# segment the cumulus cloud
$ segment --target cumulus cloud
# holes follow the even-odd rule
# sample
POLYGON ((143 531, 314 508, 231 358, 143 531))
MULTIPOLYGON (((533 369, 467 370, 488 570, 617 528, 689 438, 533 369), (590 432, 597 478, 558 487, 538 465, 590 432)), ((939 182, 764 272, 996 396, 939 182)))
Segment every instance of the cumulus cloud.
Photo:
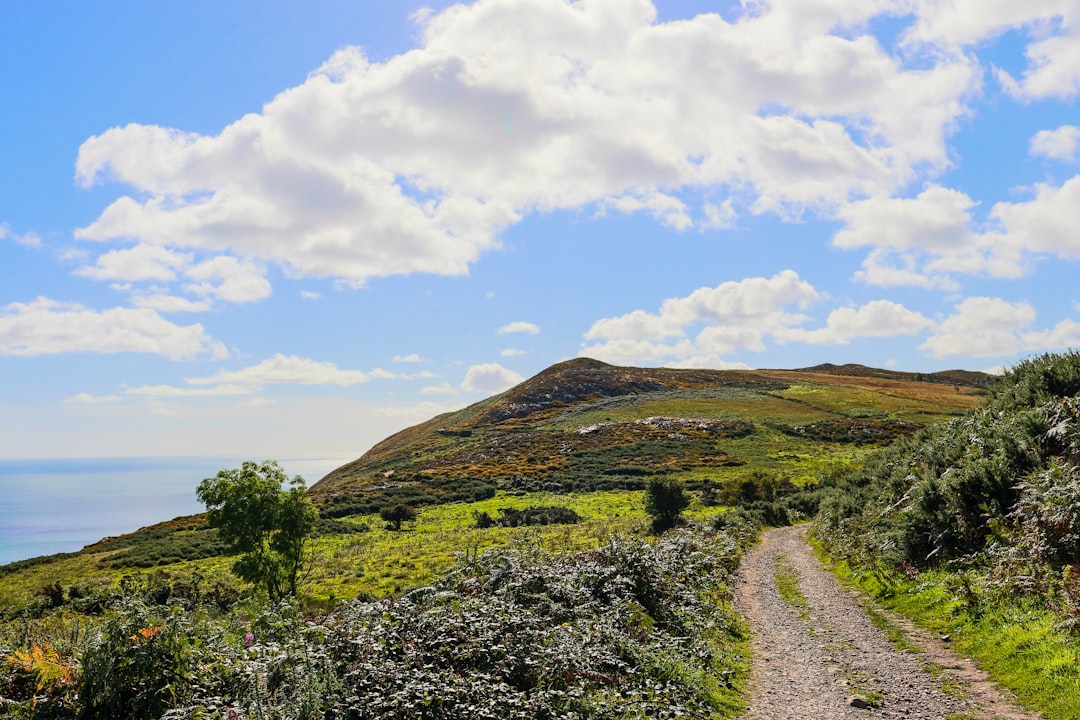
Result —
MULTIPOLYGON (((857 198, 890 193, 920 173, 941 171, 950 164, 945 142, 982 76, 976 60, 965 52, 911 51, 911 64, 866 33, 866 20, 903 9, 895 2, 747 3, 743 15, 730 21, 714 13, 662 24, 648 0, 600 0, 574 3, 545 0, 492 0, 414 16, 421 32, 417 49, 373 63, 355 46, 340 50, 303 82, 213 135, 135 124, 110 129, 82 143, 75 168, 80 185, 116 182, 133 188, 76 235, 88 241, 135 239, 142 244, 278 263, 295 275, 334 277, 358 286, 370 278, 405 273, 464 274, 481 253, 497 247, 499 232, 530 213, 587 207, 649 214, 668 227, 728 227, 741 210, 797 218, 806 210, 827 212, 857 198), (709 187, 707 208, 691 208, 678 192, 709 187)), ((252 285, 241 296, 259 295, 252 285)))
POLYGON ((1031 189, 1031 200, 995 203, 981 227, 971 214, 977 203, 963 192, 932 185, 913 198, 876 197, 850 204, 837 213, 846 224, 834 237, 833 245, 843 248, 872 248, 856 278, 869 284, 884 286, 908 285, 957 289, 957 275, 983 275, 1000 278, 1018 278, 1026 275, 1040 258, 1054 256, 1064 259, 1080 259, 1080 176, 1075 176, 1060 185, 1040 184, 1031 189))
POLYGON ((918 347, 939 358, 963 355, 977 357, 1010 355, 1021 351, 1024 345, 1020 334, 1033 323, 1036 317, 1036 310, 1028 303, 1012 303, 998 298, 976 297, 966 299, 959 303, 954 314, 942 321, 930 338, 918 347))
POLYGON ((1077 160, 1077 148, 1080 143, 1080 127, 1073 125, 1064 125, 1056 129, 1039 131, 1030 141, 1029 154, 1067 162, 1071 162, 1077 160))
POLYGON ((258 301, 270 296, 271 286, 264 276, 264 270, 253 262, 240 260, 230 256, 219 256, 189 268, 185 272, 185 276, 195 282, 185 286, 185 290, 201 296, 207 296, 233 303, 244 303, 258 301))
POLYGON ((112 286, 119 290, 130 290, 135 305, 170 312, 194 312, 210 309, 213 300, 235 303, 246 303, 264 299, 271 294, 271 286, 265 275, 265 268, 253 261, 225 255, 212 256, 197 262, 194 254, 174 251, 162 246, 144 243, 103 253, 91 264, 78 268, 74 274, 92 279, 118 281, 112 286), (184 291, 201 299, 186 299, 169 290, 169 285, 175 282, 182 283, 184 291), (136 283, 154 282, 149 289, 136 283))
POLYGON ((931 319, 891 301, 877 300, 857 308, 837 308, 830 313, 825 327, 814 330, 807 330, 799 328, 783 328, 774 333, 778 340, 785 342, 800 342, 831 345, 846 344, 855 339, 871 337, 889 337, 915 334, 935 325, 931 319))
POLYGON ((1019 80, 1001 68, 996 70, 996 76, 1007 92, 1020 99, 1027 101, 1051 97, 1066 98, 1074 97, 1080 89, 1080 6, 1073 0, 1026 0, 1020 3, 1009 0, 951 0, 947 2, 925 0, 916 4, 917 23, 904 34, 908 44, 928 43, 947 48, 964 49, 1014 29, 1026 29, 1029 33, 1029 41, 1025 47, 1027 66, 1019 80))
POLYGON ((516 321, 507 324, 501 327, 496 331, 500 334, 507 334, 522 333, 535 335, 540 333, 540 328, 536 325, 532 323, 523 321, 516 321))
POLYGON ((964 299, 958 303, 953 314, 938 323, 931 337, 919 347, 938 358, 961 356, 984 357, 1001 357, 1023 352, 1037 352, 1061 350, 1080 345, 1080 323, 1066 318, 1049 329, 1031 329, 1036 320, 1036 311, 1030 303, 1008 301, 998 298, 974 297, 964 299))
POLYGON ((177 272, 190 264, 193 255, 175 252, 159 246, 141 244, 130 248, 109 251, 98 257, 94 265, 80 268, 75 271, 76 275, 102 280, 143 281, 148 280, 171 282, 177 277, 177 272))
POLYGON ((804 309, 819 299, 821 294, 791 270, 786 270, 770 278, 759 277, 727 282, 712 288, 700 288, 686 297, 665 300, 656 314, 639 309, 618 317, 599 319, 585 334, 581 354, 617 364, 669 364, 673 366, 729 367, 733 362, 723 357, 740 350, 760 351, 765 349, 764 337, 804 323, 808 319, 805 315, 789 312, 790 308, 804 309))
POLYGON ((228 355, 225 347, 208 335, 200 324, 181 326, 168 321, 149 308, 117 308, 101 311, 92 310, 77 304, 60 302, 45 298, 40 298, 28 303, 11 303, 0 314, 0 354, 26 356, 79 352, 109 353, 132 352, 159 354, 174 360, 187 359, 206 353, 219 358, 228 355))
POLYGON ((520 349, 510 347, 512 348, 505 348, 500 351, 500 356, 505 357, 517 357, 526 354, 526 352, 520 349))
POLYGON ((481 392, 492 394, 501 392, 523 381, 523 376, 496 363, 488 363, 469 366, 461 386, 462 389, 468 392, 481 392))

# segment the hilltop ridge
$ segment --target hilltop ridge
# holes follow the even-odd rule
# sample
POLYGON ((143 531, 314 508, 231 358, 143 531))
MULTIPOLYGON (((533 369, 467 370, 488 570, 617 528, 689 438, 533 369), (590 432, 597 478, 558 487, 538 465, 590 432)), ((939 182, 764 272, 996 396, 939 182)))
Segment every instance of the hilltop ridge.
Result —
POLYGON ((860 446, 887 442, 931 422, 961 413, 976 402, 990 376, 961 372, 918 374, 876 369, 858 365, 824 365, 798 370, 723 370, 620 367, 585 357, 555 364, 502 393, 395 433, 357 459, 331 472, 312 487, 313 496, 329 514, 352 512, 393 500, 423 504, 467 498, 501 489, 567 491, 641 486, 648 475, 673 474, 693 483, 730 481, 747 472, 782 473, 793 478, 808 478, 833 456, 854 458, 860 446))

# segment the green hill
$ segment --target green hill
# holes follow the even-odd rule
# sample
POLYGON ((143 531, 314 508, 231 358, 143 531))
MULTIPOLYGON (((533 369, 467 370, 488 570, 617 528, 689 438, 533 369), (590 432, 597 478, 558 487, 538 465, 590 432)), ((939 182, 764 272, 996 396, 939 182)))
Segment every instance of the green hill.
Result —
POLYGON ((641 488, 646 475, 674 475, 695 487, 706 481, 722 484, 756 472, 787 476, 797 484, 816 479, 821 473, 851 467, 871 448, 910 434, 928 424, 960 414, 977 403, 989 376, 958 371, 920 376, 848 365, 794 370, 716 371, 615 367, 592 359, 577 359, 555 365, 510 390, 456 412, 445 414, 389 437, 360 458, 330 473, 312 488, 312 494, 328 515, 351 514, 398 501, 422 505, 481 497, 495 489, 561 492, 641 488))
MULTIPOLYGON (((429 578, 450 564, 461 546, 509 542, 512 535, 486 534, 481 540, 463 533, 474 512, 494 514, 534 503, 566 505, 594 522, 628 521, 640 512, 635 494, 651 475, 679 478, 691 491, 709 486, 730 497, 746 479, 777 479, 801 485, 857 467, 872 450, 937 421, 958 416, 981 401, 987 376, 960 372, 919 375, 847 365, 791 370, 717 371, 616 367, 587 358, 555 365, 504 393, 397 433, 317 482, 309 492, 321 511, 325 551, 335 557, 314 575, 317 595, 353 596, 358 592, 389 592, 429 578), (382 533, 377 511, 401 503, 424 509, 419 527, 439 528, 439 540, 428 536, 425 549, 404 549, 400 535, 382 533), (364 553, 347 550, 362 543, 364 553)), ((25 603, 56 583, 97 598, 125 577, 197 573, 228 579, 221 546, 201 515, 169 521, 95 543, 78 552, 21 561, 0 567, 0 609, 25 603)))

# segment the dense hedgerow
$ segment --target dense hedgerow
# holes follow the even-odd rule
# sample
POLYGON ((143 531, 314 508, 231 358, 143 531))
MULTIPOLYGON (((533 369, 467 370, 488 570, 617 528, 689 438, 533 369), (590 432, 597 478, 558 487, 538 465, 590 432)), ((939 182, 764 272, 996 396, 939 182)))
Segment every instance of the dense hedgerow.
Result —
POLYGON ((996 585, 1018 591, 1036 590, 1050 596, 1069 587, 1067 568, 1080 565, 1080 352, 1043 356, 1022 362, 993 385, 983 406, 945 425, 927 429, 884 450, 822 500, 817 533, 836 554, 857 564, 883 563, 894 568, 923 568, 947 563, 968 567, 982 566, 996 585))
POLYGON ((155 608, 132 601, 122 605, 70 654, 1 647, 7 660, 0 669, 0 697, 12 698, 3 711, 14 718, 167 718, 171 720, 270 718, 348 720, 455 718, 541 719, 714 717, 731 711, 732 685, 743 668, 738 649, 743 630, 728 603, 727 582, 748 535, 734 528, 729 533, 680 528, 653 542, 623 537, 593 551, 555 557, 533 547, 468 555, 434 584, 385 601, 349 603, 322 617, 305 617, 287 603, 262 612, 241 609, 216 618, 199 608, 155 608))

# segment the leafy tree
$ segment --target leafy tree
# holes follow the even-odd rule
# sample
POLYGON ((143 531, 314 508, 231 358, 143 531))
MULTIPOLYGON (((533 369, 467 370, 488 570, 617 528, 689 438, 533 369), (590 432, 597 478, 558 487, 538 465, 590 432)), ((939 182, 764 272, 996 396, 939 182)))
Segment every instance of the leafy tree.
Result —
POLYGON ((381 519, 388 523, 394 530, 400 530, 402 522, 414 520, 417 515, 416 509, 409 505, 403 504, 396 504, 398 505, 389 506, 382 508, 379 513, 381 519))
POLYGON ((686 509, 690 503, 690 499, 685 492, 682 485, 678 480, 671 478, 654 477, 647 480, 645 496, 645 510, 652 519, 652 528, 655 533, 659 534, 673 527, 681 522, 682 511, 686 509))
POLYGON ((233 549, 244 554, 233 564, 233 572, 242 579, 265 588, 272 601, 296 593, 301 571, 309 558, 307 549, 319 518, 318 511, 307 497, 304 479, 298 475, 288 482, 288 489, 282 488, 287 479, 281 467, 274 461, 259 463, 247 461, 238 469, 222 470, 215 477, 203 480, 197 488, 197 497, 206 506, 209 525, 219 530, 219 537, 233 549))

